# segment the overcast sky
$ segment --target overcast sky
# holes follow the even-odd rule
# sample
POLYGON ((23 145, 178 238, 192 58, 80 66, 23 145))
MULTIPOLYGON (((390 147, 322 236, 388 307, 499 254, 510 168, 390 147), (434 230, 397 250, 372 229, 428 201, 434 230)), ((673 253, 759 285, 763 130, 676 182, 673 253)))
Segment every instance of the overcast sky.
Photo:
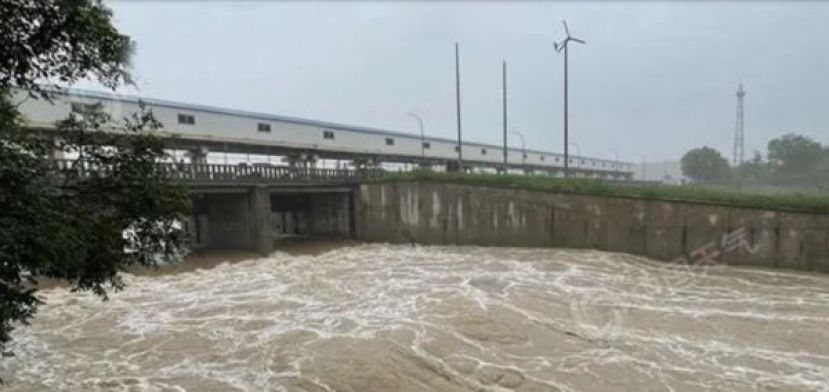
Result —
POLYGON ((501 142, 501 60, 508 61, 509 129, 524 132, 529 147, 562 151, 562 56, 554 51, 552 43, 562 38, 561 18, 567 18, 572 33, 588 42, 570 50, 571 137, 583 154, 613 159, 615 150, 628 161, 678 159, 687 149, 703 145, 713 146, 731 159, 737 86, 741 81, 746 87, 746 156, 754 149, 764 150, 769 139, 790 132, 804 133, 826 144, 829 138, 829 5, 815 1, 790 4, 766 2, 724 4, 709 2, 674 4, 654 2, 572 4, 556 2, 358 2, 171 2, 110 0, 118 27, 138 43, 133 63, 138 89, 122 89, 148 97, 233 108, 417 133, 417 122, 404 113, 414 111, 424 119, 428 135, 455 137, 454 41, 460 42, 463 128, 465 139, 493 143, 501 142))

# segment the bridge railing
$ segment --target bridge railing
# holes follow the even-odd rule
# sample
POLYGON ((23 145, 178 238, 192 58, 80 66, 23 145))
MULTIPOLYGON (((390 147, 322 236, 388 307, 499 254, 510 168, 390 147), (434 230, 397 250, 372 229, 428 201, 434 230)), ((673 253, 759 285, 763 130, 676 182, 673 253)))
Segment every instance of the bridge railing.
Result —
POLYGON ((213 164, 171 164, 164 164, 164 169, 173 178, 185 181, 206 182, 301 182, 306 181, 329 180, 359 179, 379 175, 377 170, 332 169, 286 167, 270 166, 248 166, 213 164))
MULTIPOLYGON (((212 164, 170 163, 157 163, 157 168, 172 180, 190 183, 263 183, 345 181, 370 178, 380 176, 383 170, 373 169, 330 169, 295 167, 212 164)), ((116 168, 111 165, 100 164, 87 161, 73 160, 54 160, 53 164, 58 174, 71 172, 80 177, 103 176, 111 174, 116 168)))

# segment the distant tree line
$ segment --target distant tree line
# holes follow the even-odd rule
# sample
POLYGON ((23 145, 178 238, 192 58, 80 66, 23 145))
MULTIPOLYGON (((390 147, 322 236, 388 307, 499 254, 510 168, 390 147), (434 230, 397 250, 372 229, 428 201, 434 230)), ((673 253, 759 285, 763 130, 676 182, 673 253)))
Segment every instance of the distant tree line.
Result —
POLYGON ((680 159, 683 174, 695 182, 711 184, 766 185, 780 187, 807 188, 823 190, 829 190, 829 146, 825 146, 809 137, 791 133, 769 141, 765 155, 756 150, 752 158, 734 167, 730 166, 728 160, 716 150, 709 147, 701 147, 690 150, 680 159))

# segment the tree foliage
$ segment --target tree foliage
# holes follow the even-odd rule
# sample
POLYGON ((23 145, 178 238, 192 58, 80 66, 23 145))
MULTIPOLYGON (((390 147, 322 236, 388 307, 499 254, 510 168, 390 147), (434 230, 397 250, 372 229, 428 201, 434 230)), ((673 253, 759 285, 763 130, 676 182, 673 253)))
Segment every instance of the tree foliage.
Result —
MULTIPOLYGON (((755 151, 752 159, 731 168, 732 185, 741 186, 757 186, 761 189, 807 191, 829 191, 829 146, 824 146, 807 136, 795 134, 787 134, 769 141, 765 160, 761 152, 755 151)), ((683 158, 683 171, 685 175, 698 181, 718 181, 705 174, 726 170, 728 162, 715 156, 716 151, 705 148, 690 150, 683 158), (709 162, 704 164, 699 162, 709 162)))
POLYGON ((727 180, 730 176, 730 168, 728 162, 718 151, 706 146, 690 150, 682 157, 681 162, 682 171, 684 175, 696 181, 705 182, 719 182, 727 180))
POLYGON ((46 81, 69 83, 86 78, 91 78, 112 89, 122 83, 130 83, 130 77, 127 68, 133 46, 128 36, 119 33, 111 23, 111 11, 98 0, 0 0, 0 80, 0 87, 16 86, 46 97, 46 93, 39 83, 46 81))
POLYGON ((793 134, 788 134, 772 140, 768 144, 768 158, 782 174, 798 174, 811 173, 817 166, 824 156, 824 152, 821 144, 805 136, 793 134))
POLYGON ((105 297, 108 288, 122 288, 118 273, 132 265, 155 266, 159 262, 176 259, 185 243, 180 220, 189 211, 189 200, 184 189, 171 183, 155 163, 164 156, 162 140, 153 133, 161 127, 150 112, 137 113, 119 123, 97 110, 79 117, 72 117, 56 124, 58 139, 42 138, 24 130, 9 89, 22 87, 36 97, 48 97, 49 90, 40 83, 54 81, 71 82, 85 78, 95 79, 111 88, 130 79, 126 69, 129 38, 117 32, 110 22, 111 12, 96 0, 0 0, 0 129, 0 349, 4 350, 16 322, 26 323, 34 314, 41 301, 35 296, 38 278, 53 278, 69 282, 75 290, 90 290, 105 297), (55 149, 77 153, 78 159, 60 164, 50 158, 55 149), (103 128, 115 125, 121 130, 117 133, 104 132, 103 128))
POLYGON ((740 184, 749 183, 753 183, 757 184, 762 183, 767 183, 771 180, 770 175, 770 167, 768 162, 764 160, 762 154, 758 151, 754 151, 752 159, 744 162, 733 168, 733 172, 732 177, 736 183, 740 184))

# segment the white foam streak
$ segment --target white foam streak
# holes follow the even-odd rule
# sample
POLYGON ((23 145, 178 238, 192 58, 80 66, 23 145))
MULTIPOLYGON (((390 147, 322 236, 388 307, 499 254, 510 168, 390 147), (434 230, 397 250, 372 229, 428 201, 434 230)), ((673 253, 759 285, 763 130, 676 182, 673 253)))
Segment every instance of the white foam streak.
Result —
POLYGON ((551 390, 578 391, 625 390, 827 390, 829 376, 829 278, 819 275, 727 268, 693 272, 691 284, 666 290, 660 278, 664 265, 628 255, 575 250, 375 245, 343 247, 315 256, 294 256, 284 253, 203 270, 150 277, 125 275, 128 288, 104 302, 93 296, 56 288, 41 293, 47 302, 32 325, 16 331, 14 349, 18 357, 0 362, 0 372, 12 391, 45 390, 188 391, 213 390, 551 390))

